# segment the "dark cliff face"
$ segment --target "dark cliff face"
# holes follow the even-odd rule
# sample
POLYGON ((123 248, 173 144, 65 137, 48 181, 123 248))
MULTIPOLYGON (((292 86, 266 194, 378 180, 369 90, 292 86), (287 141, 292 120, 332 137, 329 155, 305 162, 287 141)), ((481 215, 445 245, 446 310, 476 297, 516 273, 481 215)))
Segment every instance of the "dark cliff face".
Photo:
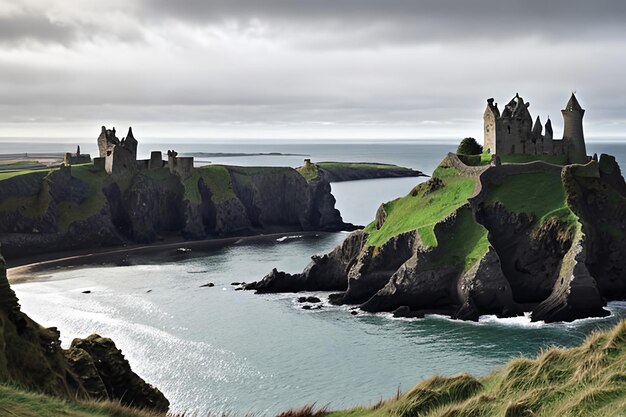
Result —
POLYGON ((334 207, 335 201, 330 192, 330 185, 322 179, 307 183, 301 175, 291 168, 260 168, 224 167, 226 179, 221 188, 216 186, 211 171, 185 181, 165 169, 140 171, 126 178, 117 179, 92 167, 73 167, 45 174, 39 173, 20 175, 4 181, 0 184, 0 238, 6 255, 11 259, 48 252, 135 243, 150 243, 166 237, 176 236, 192 239, 289 231, 334 231, 352 229, 351 225, 345 224, 334 207))
MULTIPOLYGON (((379 247, 369 245, 366 232, 356 232, 349 236, 341 247, 322 257, 315 257, 302 274, 289 275, 275 270, 258 283, 249 284, 246 288, 264 292, 285 292, 307 290, 337 289, 344 292, 331 296, 331 302, 356 304, 366 311, 390 311, 398 315, 419 316, 429 312, 446 313, 462 319, 477 320, 482 313, 508 316, 531 312, 531 320, 568 321, 584 317, 607 315, 606 301, 626 299, 626 184, 614 159, 603 154, 599 162, 566 166, 559 175, 552 166, 538 164, 498 167, 479 175, 480 186, 467 204, 436 224, 434 230, 440 245, 434 248, 424 246, 415 231, 398 234, 379 247), (517 195, 524 190, 496 190, 509 176, 529 175, 546 175, 556 183, 566 202, 555 211, 541 207, 546 213, 541 218, 533 213, 517 212, 498 202, 498 198, 516 202, 518 209, 525 206, 524 198, 550 199, 544 195, 517 195), (461 221, 463 216, 487 234, 487 249, 475 260, 463 264, 455 261, 458 256, 468 256, 454 240, 471 238, 471 229, 461 221)), ((389 220, 381 208, 376 220, 376 229, 389 220)), ((527 191, 534 188, 533 182, 527 182, 527 191)))
POLYGON ((169 402, 160 391, 148 384, 131 370, 130 366, 111 340, 92 335, 86 339, 76 339, 69 350, 61 349, 60 335, 56 328, 43 328, 22 312, 18 301, 7 280, 4 260, 0 255, 0 383, 16 384, 27 389, 71 400, 78 399, 98 399, 119 400, 122 404, 164 412, 169 408, 169 402))

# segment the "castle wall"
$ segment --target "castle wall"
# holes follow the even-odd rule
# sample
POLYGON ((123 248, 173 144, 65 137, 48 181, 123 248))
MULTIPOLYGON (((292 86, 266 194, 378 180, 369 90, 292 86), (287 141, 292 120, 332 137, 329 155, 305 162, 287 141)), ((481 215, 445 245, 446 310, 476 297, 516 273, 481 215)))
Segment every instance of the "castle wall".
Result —
POLYGON ((194 158, 192 157, 184 157, 170 156, 168 159, 168 165, 170 173, 177 175, 183 180, 189 178, 193 174, 194 158))
POLYGON ((152 151, 151 154, 149 164, 149 169, 157 169, 162 168, 164 164, 162 158, 162 152, 160 151, 152 151))
POLYGON ((80 164, 89 163, 91 162, 91 158, 89 154, 84 154, 78 155, 70 153, 66 153, 64 156, 64 164, 67 165, 73 165, 80 164))
POLYGON ((93 159, 94 167, 100 170, 104 171, 105 169, 106 162, 106 158, 101 157, 97 157, 93 159))
POLYGON ((526 143, 531 141, 531 121, 512 118, 500 118, 496 124, 496 145, 497 153, 506 155, 507 154, 526 154, 526 143))
POLYGON ((134 154, 130 151, 120 146, 116 146, 110 151, 110 155, 106 156, 105 168, 106 172, 115 176, 124 176, 133 173, 137 170, 137 163, 134 154))

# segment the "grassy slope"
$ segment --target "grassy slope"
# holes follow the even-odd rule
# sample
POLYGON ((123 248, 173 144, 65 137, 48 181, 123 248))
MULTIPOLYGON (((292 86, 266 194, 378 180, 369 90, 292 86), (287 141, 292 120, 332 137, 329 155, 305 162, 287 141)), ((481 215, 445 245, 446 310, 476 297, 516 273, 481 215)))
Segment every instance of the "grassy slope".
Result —
POLYGON ((626 322, 622 322, 611 331, 593 334, 579 347, 567 349, 553 348, 546 350, 535 359, 520 358, 515 359, 483 378, 477 379, 464 373, 453 377, 434 377, 420 383, 404 394, 370 407, 363 407, 329 413, 329 417, 455 417, 468 416, 547 417, 551 416, 570 417, 596 416, 601 417, 616 417, 626 415, 626 322))
POLYGON ((369 235, 368 244, 374 246, 380 246, 396 235, 413 230, 418 230, 423 243, 428 246, 437 246, 437 240, 433 231, 435 224, 446 217, 465 204, 474 191, 475 183, 473 179, 458 175, 453 168, 443 168, 439 167, 432 175, 440 179, 445 183, 443 187, 428 193, 428 182, 420 184, 407 196, 394 200, 383 205, 387 215, 386 219, 381 229, 377 230, 373 222, 364 229, 369 235))
POLYGON ((11 386, 4 385, 0 385, 0 415, 4 417, 10 417, 14 416, 23 417, 132 417, 151 417, 162 416, 162 414, 158 414, 135 410, 124 407, 117 403, 109 402, 81 401, 71 402, 44 395, 27 392, 11 386))
MULTIPOLYGON (((201 196, 198 187, 198 181, 202 178, 204 182, 211 192, 213 202, 218 203, 229 199, 235 197, 232 187, 230 176, 226 168, 216 165, 212 165, 193 169, 192 176, 183 182, 185 189, 185 198, 190 202, 194 204, 201 204, 201 196)), ((169 173, 170 172, 165 168, 163 169, 169 173)))
POLYGON ((490 244, 488 240, 488 230, 475 221, 470 206, 465 206, 457 211, 457 219, 453 228, 442 236, 438 236, 440 241, 434 254, 433 262, 435 266, 462 265, 465 271, 469 268, 482 258, 487 251, 490 244))
POLYGON ((302 175, 305 179, 308 183, 318 177, 318 166, 315 164, 308 164, 308 165, 297 168, 296 171, 302 175))
POLYGON ((557 217, 566 222, 572 224, 576 222, 577 218, 567 205, 566 195, 560 174, 535 173, 531 174, 520 174, 507 177, 502 184, 490 186, 489 196, 486 201, 487 206, 500 202, 511 212, 532 214, 538 221, 537 225, 540 226, 546 220, 552 217, 557 217))

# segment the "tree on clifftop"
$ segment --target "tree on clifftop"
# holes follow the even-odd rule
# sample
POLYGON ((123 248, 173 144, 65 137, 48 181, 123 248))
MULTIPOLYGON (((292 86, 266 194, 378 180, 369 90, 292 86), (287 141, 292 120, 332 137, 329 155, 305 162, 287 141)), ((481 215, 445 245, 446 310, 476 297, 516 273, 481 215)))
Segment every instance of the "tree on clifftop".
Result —
POLYGON ((477 155, 483 153, 483 148, 473 137, 468 137, 463 139, 458 147, 457 154, 466 155, 477 155))

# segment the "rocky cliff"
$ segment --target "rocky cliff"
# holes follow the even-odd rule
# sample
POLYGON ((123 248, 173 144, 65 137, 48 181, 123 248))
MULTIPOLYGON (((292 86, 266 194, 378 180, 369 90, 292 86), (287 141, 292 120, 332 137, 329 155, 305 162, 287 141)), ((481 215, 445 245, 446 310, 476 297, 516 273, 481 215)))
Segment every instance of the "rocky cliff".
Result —
POLYGON ((214 166, 194 169, 191 176, 183 179, 168 172, 167 168, 143 170, 122 178, 113 177, 94 166, 73 166, 47 172, 26 173, 0 181, 0 238, 6 257, 15 258, 48 252, 134 243, 150 243, 166 237, 181 237, 192 239, 289 231, 332 231, 353 229, 353 225, 345 224, 336 208, 328 181, 321 178, 308 182, 293 169, 214 166))
POLYGON ((355 232, 347 238, 343 245, 327 255, 315 257, 303 273, 292 275, 274 270, 262 280, 248 285, 247 289, 263 292, 313 290, 333 290, 342 292, 331 296, 331 302, 359 305, 363 311, 388 311, 400 316, 421 316, 427 313, 444 313, 458 318, 476 320, 482 313, 507 316, 531 312, 532 320, 557 321, 607 315, 606 301, 626 299, 626 185, 615 159, 606 155, 585 165, 556 166, 542 162, 485 167, 467 167, 451 153, 444 160, 428 182, 419 185, 407 196, 382 205, 374 221, 362 231, 355 232))
POLYGON ((8 383, 27 389, 71 400, 80 399, 102 399, 119 401, 123 404, 139 408, 144 408, 165 413, 169 407, 169 402, 160 391, 147 383, 132 371, 128 362, 120 351, 111 340, 93 334, 85 339, 75 339, 68 350, 61 348, 60 335, 56 327, 45 328, 36 323, 22 312, 17 298, 7 282, 4 259, 0 256, 0 383, 8 383))

